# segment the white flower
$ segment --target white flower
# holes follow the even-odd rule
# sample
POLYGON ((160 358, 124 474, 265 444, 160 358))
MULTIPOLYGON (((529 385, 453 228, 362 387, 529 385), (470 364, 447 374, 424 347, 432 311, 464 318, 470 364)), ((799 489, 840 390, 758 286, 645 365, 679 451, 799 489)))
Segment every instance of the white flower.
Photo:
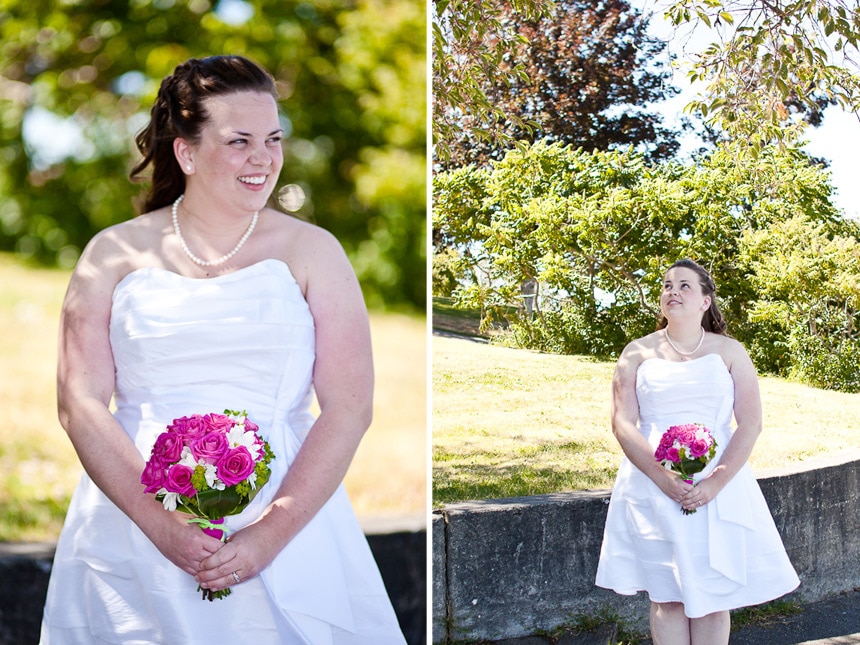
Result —
POLYGON ((177 463, 184 466, 194 469, 198 464, 191 452, 190 448, 186 446, 183 448, 180 459, 177 463))
POLYGON ((252 490, 256 490, 256 483, 257 475, 256 471, 252 471, 250 475, 248 476, 247 480, 252 490))
POLYGON ((254 432, 250 431, 245 431, 244 426, 234 426, 227 434, 228 443, 231 450, 238 446, 242 446, 246 447, 254 460, 257 461, 260 454, 260 448, 256 441, 256 436, 254 432))
POLYGON ((164 497, 162 501, 163 505, 166 510, 171 512, 176 510, 179 497, 179 493, 172 492, 168 492, 166 488, 162 488, 159 492, 159 494, 164 493, 164 497))
POLYGON ((212 464, 205 464, 201 463, 205 470, 204 475, 207 484, 211 489, 224 490, 226 485, 218 479, 216 466, 212 464))

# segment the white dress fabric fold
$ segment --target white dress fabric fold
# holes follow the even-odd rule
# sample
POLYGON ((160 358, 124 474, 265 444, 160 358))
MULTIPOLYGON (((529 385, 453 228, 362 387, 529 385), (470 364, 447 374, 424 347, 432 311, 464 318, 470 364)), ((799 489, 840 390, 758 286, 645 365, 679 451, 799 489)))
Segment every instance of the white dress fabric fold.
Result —
MULTIPOLYGON (((196 644, 227 643, 341 645, 401 644, 405 642, 375 562, 342 485, 321 510, 259 576, 233 586, 230 597, 204 602, 193 578, 164 558, 142 532, 84 474, 73 496, 55 556, 42 623, 42 644, 196 644)), ((238 271, 208 279, 191 279, 160 268, 143 268, 128 274, 114 289, 109 336, 116 366, 115 416, 146 460, 157 437, 176 417, 245 409, 275 453, 270 481, 242 513, 225 519, 228 533, 249 524, 267 506, 301 446, 314 420, 310 410, 315 352, 314 318, 286 263, 268 259, 238 271)))
MULTIPOLYGON (((653 602, 681 602, 689 618, 770 601, 795 589, 799 584, 760 488, 747 463, 711 502, 688 516, 647 477, 625 458, 620 466, 609 506, 595 584, 629 596, 645 590, 653 602)), ((663 433, 672 425, 702 423, 712 431, 719 447, 713 460, 694 480, 701 481, 718 463, 733 433, 734 382, 721 356, 712 353, 683 363, 656 358, 646 360, 638 367, 636 386, 640 415, 640 430, 655 450, 663 433)))

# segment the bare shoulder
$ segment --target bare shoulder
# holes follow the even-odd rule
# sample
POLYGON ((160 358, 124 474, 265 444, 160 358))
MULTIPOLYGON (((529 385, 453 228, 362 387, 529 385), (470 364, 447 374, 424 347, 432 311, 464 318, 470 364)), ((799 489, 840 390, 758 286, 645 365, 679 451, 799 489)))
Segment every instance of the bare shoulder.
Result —
POLYGON ((659 356, 658 349, 659 342, 658 331, 632 341, 625 346, 619 358, 616 368, 616 378, 627 379, 632 379, 635 375, 640 365, 647 360, 651 358, 655 358, 659 356))
POLYGON ((267 248, 263 250, 266 256, 278 258, 286 262, 297 281, 305 289, 310 279, 348 270, 351 272, 343 247, 333 234, 319 226, 276 211, 269 210, 265 229, 271 234, 267 239, 267 248))
POLYGON ((723 359, 730 372, 734 375, 741 373, 755 373, 755 369, 747 351, 743 344, 731 337, 718 335, 716 338, 716 351, 723 359))
POLYGON ((117 284, 125 275, 139 267, 152 263, 152 257, 158 255, 158 241, 163 239, 165 226, 167 221, 163 213, 158 212, 140 216, 104 229, 93 237, 83 251, 73 274, 70 286, 80 288, 94 297, 110 295, 117 284))

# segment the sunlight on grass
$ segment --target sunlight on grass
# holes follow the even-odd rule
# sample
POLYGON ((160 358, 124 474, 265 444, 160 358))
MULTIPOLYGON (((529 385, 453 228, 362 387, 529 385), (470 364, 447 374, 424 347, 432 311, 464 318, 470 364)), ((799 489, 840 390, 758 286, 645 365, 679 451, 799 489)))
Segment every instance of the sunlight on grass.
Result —
MULTIPOLYGON (((432 340, 433 494, 434 505, 459 501, 611 487, 623 454, 610 429, 610 384, 615 364, 574 356, 562 356, 488 345, 467 340, 434 336, 432 340)), ((777 378, 760 378, 765 426, 750 460, 754 470, 775 468, 813 457, 860 447, 860 395, 818 390, 777 378)))
MULTIPOLYGON (((57 419, 55 375, 57 324, 61 303, 69 276, 69 272, 25 267, 8 254, 0 254, 0 351, 0 540, 53 540, 58 535, 69 499, 82 471, 76 455, 57 419)), ((376 393, 374 421, 362 443, 345 482, 357 513, 362 516, 385 514, 424 514, 426 506, 426 335, 424 318, 372 313, 371 320, 376 366, 376 393)))

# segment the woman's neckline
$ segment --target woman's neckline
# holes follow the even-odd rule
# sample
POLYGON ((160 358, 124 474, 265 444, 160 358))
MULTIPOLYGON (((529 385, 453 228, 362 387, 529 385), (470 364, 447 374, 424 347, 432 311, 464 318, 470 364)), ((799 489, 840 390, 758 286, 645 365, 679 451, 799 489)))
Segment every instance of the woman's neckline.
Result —
POLYGON ((261 267, 267 264, 272 263, 283 268, 292 281, 297 283, 286 261, 274 258, 266 258, 246 266, 224 273, 209 277, 196 277, 186 276, 170 269, 159 266, 145 266, 134 269, 121 278, 114 287, 112 299, 135 275, 152 272, 168 276, 173 279, 201 285, 207 283, 217 283, 239 278, 244 273, 261 267))
POLYGON ((160 266, 147 266, 135 268, 125 275, 119 282, 138 272, 153 271, 163 272, 184 280, 197 281, 202 282, 216 280, 225 279, 248 270, 253 269, 270 262, 274 262, 284 266, 289 269, 287 263, 282 260, 275 258, 265 258, 258 261, 242 267, 226 272, 207 277, 200 277, 188 276, 168 268, 160 266))
POLYGON ((683 360, 677 360, 669 359, 658 356, 652 356, 645 359, 640 363, 640 366, 649 361, 656 360, 677 364, 682 364, 695 362, 712 356, 716 356, 722 360, 722 357, 717 352, 708 352, 700 356, 683 360))

